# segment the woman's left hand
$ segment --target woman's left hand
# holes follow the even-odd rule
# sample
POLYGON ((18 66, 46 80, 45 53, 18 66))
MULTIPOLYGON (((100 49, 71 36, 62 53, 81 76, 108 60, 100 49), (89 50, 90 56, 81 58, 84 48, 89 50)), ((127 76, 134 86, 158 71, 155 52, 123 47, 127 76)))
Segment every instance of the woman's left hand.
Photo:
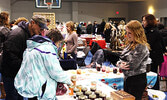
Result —
POLYGON ((128 66, 126 62, 120 62, 122 63, 118 66, 125 70, 129 70, 130 69, 129 66, 129 64, 128 66))

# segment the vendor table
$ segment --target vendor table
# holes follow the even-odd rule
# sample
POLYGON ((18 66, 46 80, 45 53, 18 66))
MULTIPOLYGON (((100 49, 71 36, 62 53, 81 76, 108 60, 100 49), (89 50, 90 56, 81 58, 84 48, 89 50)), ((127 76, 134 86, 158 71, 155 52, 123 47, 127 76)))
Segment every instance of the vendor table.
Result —
POLYGON ((88 34, 84 34, 80 36, 82 39, 86 39, 86 42, 89 43, 90 43, 91 40, 96 38, 94 37, 96 36, 88 34))
POLYGON ((99 40, 93 39, 92 41, 91 39, 89 44, 91 47, 92 43, 93 42, 99 43, 97 44, 103 49, 107 48, 106 47, 106 43, 104 39, 99 40))
MULTIPOLYGON (((72 70, 66 71, 69 76, 76 75, 77 79, 76 83, 77 85, 81 85, 85 87, 91 87, 91 83, 92 81, 96 81, 97 82, 97 86, 96 84, 98 90, 100 90, 104 93, 109 97, 110 96, 110 92, 118 90, 123 90, 123 86, 124 78, 123 80, 124 76, 123 73, 117 72, 119 73, 115 74, 112 72, 108 73, 104 72, 99 71, 101 72, 96 71, 96 69, 82 69, 81 72, 81 74, 77 74, 77 71, 76 70, 72 70), (113 85, 117 87, 116 88, 114 87, 113 86, 113 85)), ((154 86, 157 78, 157 74, 153 72, 148 72, 147 75, 147 83, 149 88, 150 88, 154 86)), ((62 99, 65 100, 74 100, 69 95, 65 95, 63 96, 58 96, 58 100, 62 100, 59 98, 69 98, 67 99, 62 99), (70 98, 72 99, 69 99, 70 98)))

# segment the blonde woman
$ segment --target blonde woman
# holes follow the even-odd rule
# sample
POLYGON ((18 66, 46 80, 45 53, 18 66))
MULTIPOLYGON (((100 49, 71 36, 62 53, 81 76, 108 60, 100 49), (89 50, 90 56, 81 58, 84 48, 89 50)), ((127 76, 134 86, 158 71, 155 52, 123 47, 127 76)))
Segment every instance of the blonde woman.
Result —
POLYGON ((18 23, 20 23, 22 21, 29 22, 27 21, 29 20, 24 17, 19 17, 14 24, 15 25, 11 28, 12 30, 18 27, 18 23))
POLYGON ((78 41, 78 37, 75 31, 74 30, 74 22, 70 21, 66 22, 67 33, 68 31, 66 38, 65 37, 66 47, 67 53, 70 53, 73 58, 76 59, 77 49, 78 41))
POLYGON ((111 24, 110 23, 106 23, 105 25, 104 32, 105 40, 107 43, 111 43, 110 42, 111 34, 110 36, 111 32, 111 24))
POLYGON ((127 45, 124 49, 121 54, 120 59, 117 63, 117 66, 121 68, 123 72, 125 77, 124 78, 124 91, 125 91, 135 96, 136 100, 141 100, 143 92, 147 84, 146 74, 146 70, 147 64, 149 64, 151 63, 151 59, 149 57, 149 51, 150 47, 148 43, 145 35, 144 30, 140 22, 135 20, 132 20, 134 21, 130 21, 126 26, 127 38, 127 45))

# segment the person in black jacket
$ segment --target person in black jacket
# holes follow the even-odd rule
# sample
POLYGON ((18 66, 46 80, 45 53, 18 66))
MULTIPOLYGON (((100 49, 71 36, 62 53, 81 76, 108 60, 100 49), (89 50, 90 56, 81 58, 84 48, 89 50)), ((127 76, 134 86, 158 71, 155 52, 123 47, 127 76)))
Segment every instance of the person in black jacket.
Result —
POLYGON ((106 43, 110 43, 111 33, 111 27, 110 23, 106 23, 105 26, 104 31, 104 35, 106 43))
POLYGON ((93 26, 93 34, 94 36, 97 32, 97 21, 94 21, 93 26))
POLYGON ((158 28, 160 32, 164 42, 164 45, 167 46, 167 29, 165 29, 165 27, 162 23, 158 23, 158 28))
MULTIPOLYGON (((158 66, 164 61, 163 56, 164 51, 165 53, 165 48, 163 44, 162 38, 159 31, 158 32, 157 23, 155 16, 151 14, 146 14, 148 15, 144 15, 142 18, 142 21, 145 31, 146 36, 149 44, 150 44, 151 49, 150 53, 150 57, 152 60, 151 67, 151 71, 156 72, 158 75, 158 66)), ((154 87, 152 88, 158 90, 159 90, 159 80, 157 76, 157 81, 154 87)))
MULTIPOLYGON (((9 24, 9 13, 4 11, 0 13, 0 73, 2 70, 2 65, 1 67, 3 52, 3 46, 4 40, 5 42, 7 38, 10 33, 9 24)), ((4 99, 6 95, 4 88, 3 81, 2 80, 2 76, 1 74, 0 84, 0 88, 1 94, 0 99, 4 99)))
POLYGON ((88 34, 92 34, 93 32, 93 27, 91 22, 89 21, 87 26, 86 29, 86 33, 88 34))
POLYGON ((6 94, 6 99, 4 100, 23 100, 23 96, 22 98, 17 92, 14 86, 14 79, 17 73, 20 68, 23 57, 23 53, 27 46, 26 45, 26 40, 34 35, 36 35, 40 34, 43 30, 43 29, 47 29, 46 24, 46 19, 42 16, 38 15, 34 15, 31 20, 32 21, 28 22, 23 21, 19 23, 17 28, 13 29, 9 35, 7 40, 4 42, 3 53, 2 71, 3 80, 6 94))

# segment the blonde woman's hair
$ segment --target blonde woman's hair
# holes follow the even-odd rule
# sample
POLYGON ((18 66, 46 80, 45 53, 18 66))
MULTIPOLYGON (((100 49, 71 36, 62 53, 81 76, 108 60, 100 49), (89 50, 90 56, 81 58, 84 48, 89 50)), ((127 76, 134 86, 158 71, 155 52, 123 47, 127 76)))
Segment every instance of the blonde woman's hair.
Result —
POLYGON ((27 21, 29 20, 24 17, 19 17, 18 19, 17 17, 16 23, 15 21, 14 25, 19 25, 17 24, 22 21, 29 22, 27 21))
POLYGON ((74 22, 73 21, 70 21, 66 22, 66 25, 69 25, 72 31, 74 31, 75 25, 74 27, 74 22))
POLYGON ((109 22, 105 24, 105 26, 104 31, 111 28, 111 26, 109 22))
POLYGON ((0 25, 4 26, 8 28, 10 28, 9 21, 9 13, 5 11, 2 11, 0 14, 0 25))
MULTIPOLYGON (((139 21, 135 20, 130 21, 128 24, 127 22, 126 28, 127 28, 132 31, 132 33, 134 36, 135 43, 134 41, 130 47, 132 50, 135 49, 135 48, 137 45, 138 44, 146 45, 148 49, 150 49, 150 45, 147 43, 147 39, 145 34, 144 29, 142 26, 142 25, 139 21)), ((129 40, 127 43, 130 44, 129 40)))

